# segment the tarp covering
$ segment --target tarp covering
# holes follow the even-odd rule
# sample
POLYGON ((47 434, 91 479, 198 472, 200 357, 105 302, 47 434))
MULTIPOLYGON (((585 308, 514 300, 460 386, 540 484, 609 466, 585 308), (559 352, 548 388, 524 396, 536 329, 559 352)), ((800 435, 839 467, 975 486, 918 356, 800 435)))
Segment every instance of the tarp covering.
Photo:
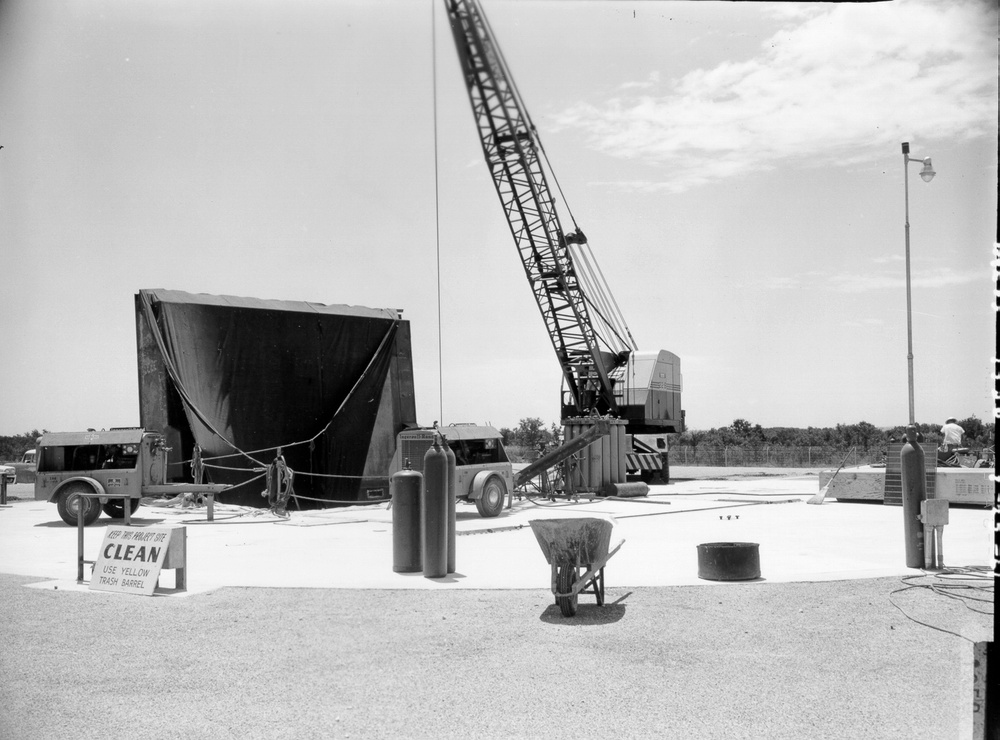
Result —
MULTIPOLYGON (((383 393, 400 395, 399 358, 409 362, 409 331, 396 310, 188 294, 179 291, 143 290, 136 296, 141 408, 144 427, 166 426, 178 431, 185 461, 196 442, 202 450, 207 480, 218 483, 245 484, 220 496, 226 502, 262 506, 260 469, 273 462, 279 447, 289 467, 295 471, 296 505, 310 499, 324 501, 353 501, 359 498, 373 435, 394 437, 412 415, 407 408, 400 409, 398 398, 383 399, 383 393), (404 337, 406 347, 399 346, 398 338, 404 337), (166 393, 153 386, 166 384, 166 393), (160 363, 162 381, 155 376, 160 363)), ((403 393, 402 406, 412 405, 412 367, 403 368, 410 394, 403 393)), ((172 453, 171 477, 183 475, 182 457, 172 453)), ((385 448, 384 438, 375 446, 385 448)))

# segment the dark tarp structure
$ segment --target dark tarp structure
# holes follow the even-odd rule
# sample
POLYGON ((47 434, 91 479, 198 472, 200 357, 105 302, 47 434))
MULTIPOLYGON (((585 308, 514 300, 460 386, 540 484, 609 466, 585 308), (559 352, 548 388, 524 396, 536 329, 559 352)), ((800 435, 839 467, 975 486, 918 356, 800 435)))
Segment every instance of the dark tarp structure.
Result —
POLYGON ((190 461, 198 444, 207 482, 235 485, 217 498, 224 503, 266 507, 264 469, 275 462, 279 449, 293 475, 294 508, 310 508, 333 503, 380 500, 389 497, 387 473, 399 431, 416 423, 409 324, 394 310, 194 294, 169 290, 142 290, 135 296, 141 427, 164 432, 171 450, 168 480, 192 480, 190 461))

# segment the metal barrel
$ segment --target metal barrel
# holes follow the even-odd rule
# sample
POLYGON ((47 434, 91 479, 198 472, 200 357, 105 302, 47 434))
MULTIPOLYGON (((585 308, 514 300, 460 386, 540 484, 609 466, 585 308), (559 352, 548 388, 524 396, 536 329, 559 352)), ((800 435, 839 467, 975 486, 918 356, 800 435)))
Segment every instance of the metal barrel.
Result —
POLYGON ((624 474, 620 472, 620 467, 624 462, 624 457, 619 455, 620 447, 619 442, 619 438, 621 431, 620 425, 612 422, 609 426, 609 443, 610 453, 609 455, 610 467, 608 483, 613 484, 624 482, 625 478, 624 474))
POLYGON ((447 463, 447 573, 451 574, 456 571, 456 490, 457 480, 456 455, 446 442, 444 447, 447 463))
POLYGON ((602 463, 600 471, 600 486, 606 486, 611 485, 613 481, 612 474, 613 463, 611 441, 610 435, 602 436, 599 441, 594 443, 600 445, 602 463))
POLYGON ((392 502, 393 542, 393 572, 418 572, 422 570, 421 515, 421 488, 423 477, 421 473, 409 469, 409 460, 405 468, 390 477, 390 494, 392 502))
POLYGON ((917 440, 916 430, 914 426, 908 426, 906 432, 907 440, 900 452, 902 500, 903 510, 906 566, 910 568, 921 568, 925 565, 924 550, 924 528, 920 520, 921 504, 926 498, 926 485, 924 452, 917 440))
POLYGON ((741 542, 716 542, 697 545, 698 563, 698 577, 703 579, 721 581, 752 580, 760 577, 759 543, 741 542))
POLYGON ((627 475, 628 471, 626 454, 629 447, 629 436, 626 430, 626 422, 621 420, 614 425, 617 431, 616 445, 616 458, 618 461, 618 477, 614 482, 619 483, 623 483, 627 481, 627 475))
POLYGON ((435 434, 433 443, 424 455, 421 518, 423 573, 428 579, 447 576, 448 554, 448 462, 439 434, 435 434))
POLYGON ((602 448, 600 439, 586 448, 588 455, 588 479, 586 484, 588 488, 599 488, 602 481, 602 473, 603 463, 602 448))

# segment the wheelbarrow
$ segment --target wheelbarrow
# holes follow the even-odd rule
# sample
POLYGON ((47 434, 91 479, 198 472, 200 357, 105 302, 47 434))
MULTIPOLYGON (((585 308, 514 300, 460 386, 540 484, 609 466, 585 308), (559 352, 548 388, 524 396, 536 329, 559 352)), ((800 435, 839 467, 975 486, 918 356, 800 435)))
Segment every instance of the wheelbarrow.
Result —
POLYGON ((594 594, 599 607, 604 605, 604 566, 624 543, 624 538, 612 551, 608 550, 613 523, 609 520, 597 518, 560 518, 554 519, 537 519, 528 521, 551 569, 551 589, 564 617, 576 615, 579 593, 594 594))

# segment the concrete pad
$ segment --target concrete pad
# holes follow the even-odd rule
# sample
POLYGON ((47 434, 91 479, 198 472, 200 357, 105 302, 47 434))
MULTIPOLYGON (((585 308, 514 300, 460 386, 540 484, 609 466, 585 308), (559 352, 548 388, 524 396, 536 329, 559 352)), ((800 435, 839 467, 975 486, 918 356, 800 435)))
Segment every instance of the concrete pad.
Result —
MULTIPOLYGON (((735 587, 746 582, 715 582, 698 578, 697 545, 714 542, 758 542, 762 580, 782 582, 869 578, 920 573, 905 567, 902 508, 831 500, 817 506, 804 503, 819 489, 816 475, 763 477, 759 474, 734 480, 692 479, 650 487, 649 497, 571 501, 520 500, 496 519, 481 519, 473 505, 459 504, 457 520, 456 573, 437 579, 392 571, 392 512, 384 505, 298 512, 283 520, 262 509, 216 505, 215 522, 207 522, 205 509, 143 505, 131 519, 134 526, 182 525, 188 529, 188 594, 229 586, 264 587, 390 589, 548 589, 551 573, 528 522, 533 518, 609 516, 616 521, 610 546, 624 538, 624 547, 607 563, 606 582, 613 587, 692 585, 735 587)), ((84 591, 86 584, 77 584, 77 529, 62 523, 53 504, 29 499, 31 486, 0 512, 0 572, 39 578, 37 587, 84 591)), ((980 507, 952 507, 944 535, 944 563, 955 568, 992 565, 992 510, 980 507)), ((107 525, 114 521, 104 516, 85 530, 84 559, 95 560, 107 525)), ((166 570, 163 585, 173 586, 173 576, 166 570)))

